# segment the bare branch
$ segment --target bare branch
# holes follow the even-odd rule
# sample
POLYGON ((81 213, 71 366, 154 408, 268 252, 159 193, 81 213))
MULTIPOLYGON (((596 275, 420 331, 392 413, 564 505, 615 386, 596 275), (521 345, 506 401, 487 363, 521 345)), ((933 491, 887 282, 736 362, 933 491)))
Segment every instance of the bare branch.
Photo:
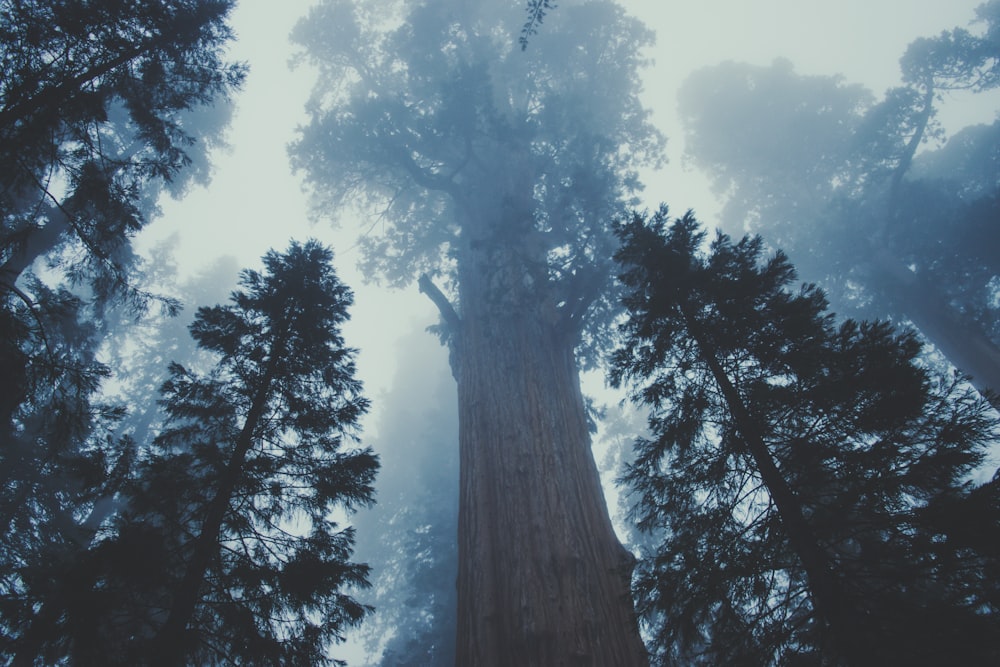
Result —
POLYGON ((426 294, 437 307, 442 317, 449 328, 454 332, 458 332, 461 324, 461 320, 454 308, 448 299, 433 282, 427 274, 422 274, 418 280, 418 284, 420 292, 426 294))

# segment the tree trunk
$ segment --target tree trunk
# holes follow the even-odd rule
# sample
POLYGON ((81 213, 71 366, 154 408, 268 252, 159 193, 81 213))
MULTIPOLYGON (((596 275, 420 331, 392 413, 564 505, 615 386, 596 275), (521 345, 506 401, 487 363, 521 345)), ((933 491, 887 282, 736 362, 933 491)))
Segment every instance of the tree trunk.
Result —
MULTIPOLYGON (((948 302, 946 297, 934 286, 905 266, 887 251, 880 251, 868 271, 877 277, 875 283, 883 289, 892 308, 912 321, 924 336, 961 371, 971 376, 972 384, 980 391, 990 390, 1000 393, 1000 349, 975 322, 961 316, 948 302)), ((1000 396, 994 395, 990 402, 1000 410, 1000 396)))
POLYGON ((774 460, 764 438, 764 434, 720 362, 719 355, 694 315, 692 305, 682 304, 680 309, 690 333, 701 352, 702 360, 706 363, 732 418, 746 451, 751 457, 773 503, 789 543, 801 562, 811 595, 811 601, 821 623, 831 631, 839 648, 847 655, 853 655, 852 639, 856 637, 854 619, 831 569, 830 559, 821 546, 807 521, 798 495, 790 486, 774 460))
MULTIPOLYGON (((878 278, 875 285, 882 287, 892 307, 910 319, 931 342, 961 371, 971 376, 973 385, 981 392, 988 390, 1000 392, 1000 349, 977 324, 959 314, 941 291, 913 271, 885 248, 886 229, 889 221, 898 219, 900 187, 911 166, 916 150, 924 137, 933 112, 935 90, 932 79, 924 82, 925 90, 922 110, 917 119, 917 126, 892 177, 888 197, 889 214, 885 217, 886 224, 875 234, 872 247, 875 257, 867 271, 878 278)), ((1000 410, 1000 396, 993 396, 990 403, 1000 410)), ((897 230, 897 234, 905 234, 904 230, 897 230)))
POLYGON ((172 604, 166 620, 153 640, 155 653, 150 656, 150 664, 165 667, 178 667, 184 664, 185 655, 190 647, 185 634, 198 605, 199 594, 212 561, 218 554, 220 537, 225 516, 230 509, 234 492, 243 475, 247 455, 253 445, 271 395, 271 385, 281 358, 278 343, 272 343, 271 356, 266 371, 247 414, 233 451, 212 498, 203 510, 204 520, 198 535, 194 540, 192 554, 186 566, 184 576, 173 593, 172 604))
POLYGON ((461 272, 462 318, 454 343, 453 369, 458 383, 460 438, 460 483, 457 666, 474 667, 639 666, 649 664, 635 618, 630 590, 633 557, 619 543, 612 527, 592 452, 572 343, 525 281, 499 289, 496 279, 481 269, 461 272))

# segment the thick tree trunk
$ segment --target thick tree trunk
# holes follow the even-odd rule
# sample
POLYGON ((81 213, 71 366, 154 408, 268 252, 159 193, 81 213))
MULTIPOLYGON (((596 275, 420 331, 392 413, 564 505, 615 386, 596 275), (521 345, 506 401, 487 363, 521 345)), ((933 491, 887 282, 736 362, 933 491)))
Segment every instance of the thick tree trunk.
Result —
MULTIPOLYGON (((1000 349, 975 322, 961 316, 949 303, 939 289, 905 266, 887 251, 877 253, 869 272, 877 277, 876 282, 886 294, 893 309, 911 320, 924 336, 961 371, 971 376, 972 384, 980 391, 990 390, 1000 393, 1000 349)), ((1000 396, 994 395, 991 403, 1000 409, 1000 396)))
POLYGON ((632 666, 649 664, 639 634, 629 587, 633 558, 621 545, 613 530, 592 452, 572 343, 535 300, 533 307, 508 290, 498 291, 496 281, 481 273, 462 278, 462 318, 453 359, 458 385, 460 432, 460 489, 457 666, 557 667, 565 665, 632 666))

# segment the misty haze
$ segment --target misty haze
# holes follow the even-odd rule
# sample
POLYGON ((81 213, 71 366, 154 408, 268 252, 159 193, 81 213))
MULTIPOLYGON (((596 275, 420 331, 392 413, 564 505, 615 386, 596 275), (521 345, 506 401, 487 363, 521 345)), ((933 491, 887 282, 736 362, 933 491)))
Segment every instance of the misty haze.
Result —
POLYGON ((1000 1, 845 3, 615 0, 151 0, 0 1, 0 296, 0 656, 4 665, 714 666, 1000 665, 1000 30, 1000 1))

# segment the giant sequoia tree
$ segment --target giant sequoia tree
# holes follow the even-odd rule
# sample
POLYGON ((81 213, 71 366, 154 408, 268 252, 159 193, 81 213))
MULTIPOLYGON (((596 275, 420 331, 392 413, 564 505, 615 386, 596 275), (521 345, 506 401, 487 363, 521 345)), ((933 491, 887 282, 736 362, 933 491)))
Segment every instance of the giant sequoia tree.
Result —
POLYGON ((934 377, 918 361, 920 342, 882 322, 834 322, 822 293, 811 285, 793 291, 794 270, 781 252, 766 258, 759 236, 734 241, 720 234, 705 253, 704 234, 691 214, 670 224, 665 208, 647 221, 638 216, 621 228, 623 273, 629 314, 623 346, 615 353, 614 380, 634 380, 635 396, 650 407, 650 437, 636 442, 636 456, 624 479, 634 489, 639 526, 657 537, 646 543, 635 586, 642 616, 653 638, 654 654, 661 664, 753 665, 992 664, 1000 657, 995 548, 957 537, 963 531, 996 540, 1000 509, 995 500, 998 478, 978 490, 967 479, 1000 435, 995 415, 988 404, 958 378, 934 377))
POLYGON ((727 197, 724 224, 737 229, 747 226, 788 250, 807 278, 821 280, 840 308, 861 306, 871 313, 910 321, 981 388, 1000 388, 1000 340, 994 296, 999 268, 995 254, 998 188, 997 126, 972 128, 955 135, 942 156, 917 152, 922 143, 943 136, 934 116, 946 90, 983 91, 1000 83, 1000 2, 993 0, 977 9, 978 26, 972 30, 959 28, 912 42, 901 61, 904 84, 889 90, 880 101, 860 86, 845 84, 839 77, 799 76, 785 60, 766 68, 728 62, 693 74, 680 91, 680 106, 686 124, 689 156, 710 175, 718 191, 727 197))
POLYGON ((524 52, 517 46, 524 10, 519 2, 368 3, 331 0, 320 3, 294 33, 321 76, 309 106, 311 120, 292 149, 294 165, 306 174, 316 210, 327 215, 350 201, 368 204, 367 268, 397 285, 415 279, 440 308, 459 392, 460 486, 457 665, 633 665, 646 663, 628 592, 631 558, 614 535, 593 460, 578 376, 578 362, 592 358, 601 320, 612 307, 606 296, 613 239, 607 223, 637 185, 632 167, 659 156, 660 142, 638 100, 639 49, 651 39, 647 30, 611 2, 563 3, 546 24, 545 36, 524 52), (444 279, 449 296, 434 283, 434 274, 444 279))

